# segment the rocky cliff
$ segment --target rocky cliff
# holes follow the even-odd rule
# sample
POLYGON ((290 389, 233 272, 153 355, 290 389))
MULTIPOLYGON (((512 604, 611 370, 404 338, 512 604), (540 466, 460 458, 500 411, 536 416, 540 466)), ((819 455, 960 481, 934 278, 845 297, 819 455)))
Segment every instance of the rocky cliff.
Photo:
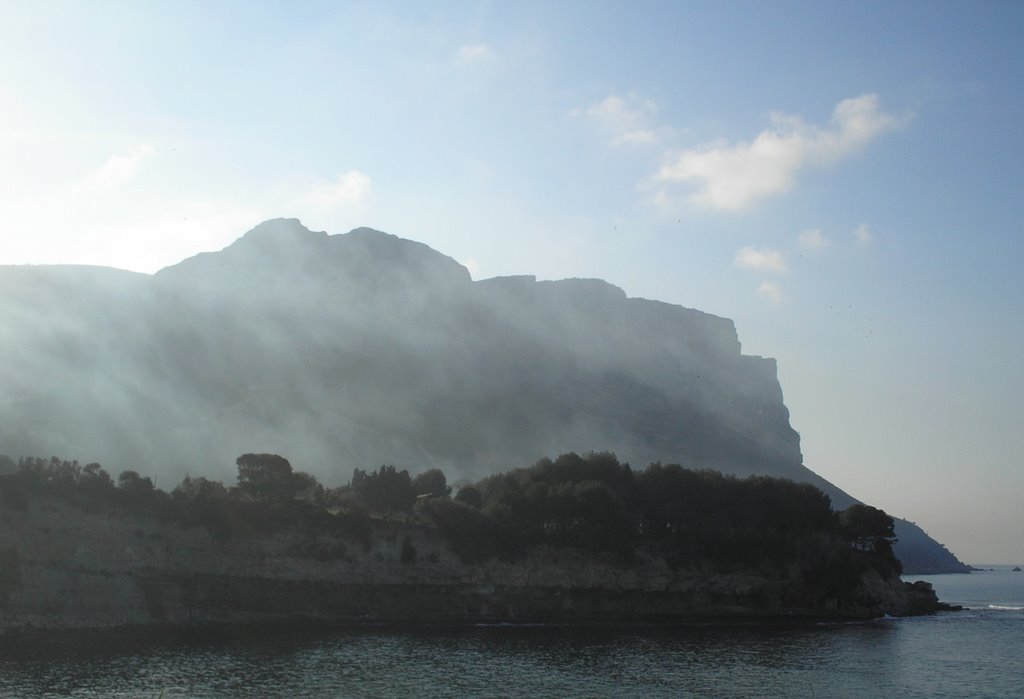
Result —
MULTIPOLYGON (((768 474, 818 484, 842 507, 853 499, 803 466, 798 434, 791 427, 772 359, 743 355, 733 322, 700 311, 627 296, 623 291, 600 280, 537 281, 530 276, 473 281, 461 265, 424 245, 365 228, 340 236, 310 231, 295 220, 278 219, 261 224, 221 252, 201 254, 151 276, 87 267, 0 267, 0 365, 0 454, 59 456, 103 463, 109 470, 136 469, 173 484, 187 473, 224 478, 240 452, 279 452, 327 483, 346 482, 353 470, 389 463, 417 470, 441 467, 452 480, 479 476, 568 451, 608 450, 639 466, 658 460, 738 474, 768 474)), ((930 559, 936 569, 955 570, 961 564, 927 537, 914 537, 914 547, 898 550, 907 562, 930 559)))
POLYGON ((377 520, 356 532, 341 525, 312 532, 300 525, 285 527, 267 535, 218 538, 202 527, 188 527, 144 514, 80 508, 60 498, 40 497, 19 508, 2 510, 0 536, 0 634, 25 630, 240 623, 276 621, 337 623, 424 622, 467 623, 490 622, 645 623, 714 618, 865 618, 885 614, 927 613, 939 608, 933 593, 864 573, 853 599, 830 599, 795 576, 767 576, 754 573, 712 574, 698 569, 674 568, 653 557, 627 565, 571 549, 542 549, 514 562, 492 559, 470 564, 457 557, 434 529, 407 521, 377 520))

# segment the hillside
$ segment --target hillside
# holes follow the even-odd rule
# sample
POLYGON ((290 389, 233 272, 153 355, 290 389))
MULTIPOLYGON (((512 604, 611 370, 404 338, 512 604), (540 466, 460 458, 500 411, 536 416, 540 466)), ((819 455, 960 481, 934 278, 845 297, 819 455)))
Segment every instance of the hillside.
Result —
MULTIPOLYGON (((295 220, 279 219, 262 223, 223 251, 198 255, 151 276, 86 267, 0 267, 0 324, 7 338, 0 348, 0 454, 61 455, 102 463, 110 470, 136 469, 173 483, 188 473, 224 479, 238 454, 253 451, 281 453, 328 484, 346 482, 354 470, 388 463, 415 470, 442 468, 452 479, 475 478, 562 452, 608 451, 637 466, 661 461, 743 475, 766 474, 818 485, 842 508, 854 500, 803 466, 798 435, 790 425, 773 359, 744 355, 732 321, 683 307, 636 298, 601 280, 537 281, 530 276, 473 281, 461 265, 426 246, 366 228, 338 236, 310 231, 295 220)), ((929 560, 936 569, 957 570, 960 563, 929 539, 914 536, 914 547, 896 550, 910 571, 928 572, 915 562, 929 560)))

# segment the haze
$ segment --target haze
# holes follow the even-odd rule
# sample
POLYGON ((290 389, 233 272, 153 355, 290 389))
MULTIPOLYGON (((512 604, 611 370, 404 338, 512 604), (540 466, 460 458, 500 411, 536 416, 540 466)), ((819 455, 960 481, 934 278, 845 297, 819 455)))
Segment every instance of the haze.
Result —
POLYGON ((859 498, 919 523, 963 559, 975 563, 1024 560, 1020 415, 1024 380, 1017 355, 1024 339, 1020 192, 1024 7, 927 2, 878 5, 752 4, 460 4, 441 7, 305 4, 298 8, 268 5, 0 3, 0 214, 0 264, 92 263, 150 273, 202 251, 219 250, 265 218, 296 215, 310 228, 339 234, 362 224, 423 242, 463 263, 476 278, 532 273, 543 279, 599 276, 635 295, 675 303, 735 320, 745 353, 777 357, 781 382, 807 466, 859 498))

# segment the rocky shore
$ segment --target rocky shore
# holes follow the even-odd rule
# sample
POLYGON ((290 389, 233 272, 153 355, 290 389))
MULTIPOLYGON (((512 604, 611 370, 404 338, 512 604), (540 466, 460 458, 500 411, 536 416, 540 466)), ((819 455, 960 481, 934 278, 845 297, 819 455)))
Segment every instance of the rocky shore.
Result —
POLYGON ((927 583, 904 583, 869 572, 861 576, 855 598, 837 599, 810 584, 799 571, 776 575, 713 572, 669 566, 662 560, 639 556, 631 565, 576 550, 541 548, 516 561, 463 562, 436 532, 414 522, 378 519, 360 534, 322 533, 313 538, 299 528, 280 530, 271 536, 218 538, 205 529, 136 514, 85 510, 58 498, 43 497, 32 500, 22 509, 0 509, 0 632, 280 622, 344 624, 389 623, 684 623, 695 620, 861 619, 889 615, 928 614, 945 608, 927 583))

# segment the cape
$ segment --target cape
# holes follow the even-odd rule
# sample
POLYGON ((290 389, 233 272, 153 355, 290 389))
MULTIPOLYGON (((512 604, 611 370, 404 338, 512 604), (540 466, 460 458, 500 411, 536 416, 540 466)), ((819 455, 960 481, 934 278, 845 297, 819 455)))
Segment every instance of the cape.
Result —
MULTIPOLYGON (((655 461, 742 475, 769 475, 813 484, 828 494, 837 510, 857 500, 803 465, 799 434, 791 427, 773 359, 743 354, 733 321, 681 306, 633 297, 601 279, 538 281, 529 275, 473 281, 464 266, 422 244, 363 227, 339 236, 309 230, 294 218, 264 221, 221 252, 202 253, 150 276, 97 266, 0 266, 0 364, 0 454, 65 457, 100 463, 111 472, 134 468, 169 486, 188 474, 231 480, 235 457, 244 452, 278 453, 326 483, 345 483, 355 469, 392 463, 415 472, 439 468, 454 482, 526 465, 566 452, 606 451, 640 467, 655 461)), ((908 573, 959 572, 968 568, 913 524, 898 521, 896 552, 908 573)))

